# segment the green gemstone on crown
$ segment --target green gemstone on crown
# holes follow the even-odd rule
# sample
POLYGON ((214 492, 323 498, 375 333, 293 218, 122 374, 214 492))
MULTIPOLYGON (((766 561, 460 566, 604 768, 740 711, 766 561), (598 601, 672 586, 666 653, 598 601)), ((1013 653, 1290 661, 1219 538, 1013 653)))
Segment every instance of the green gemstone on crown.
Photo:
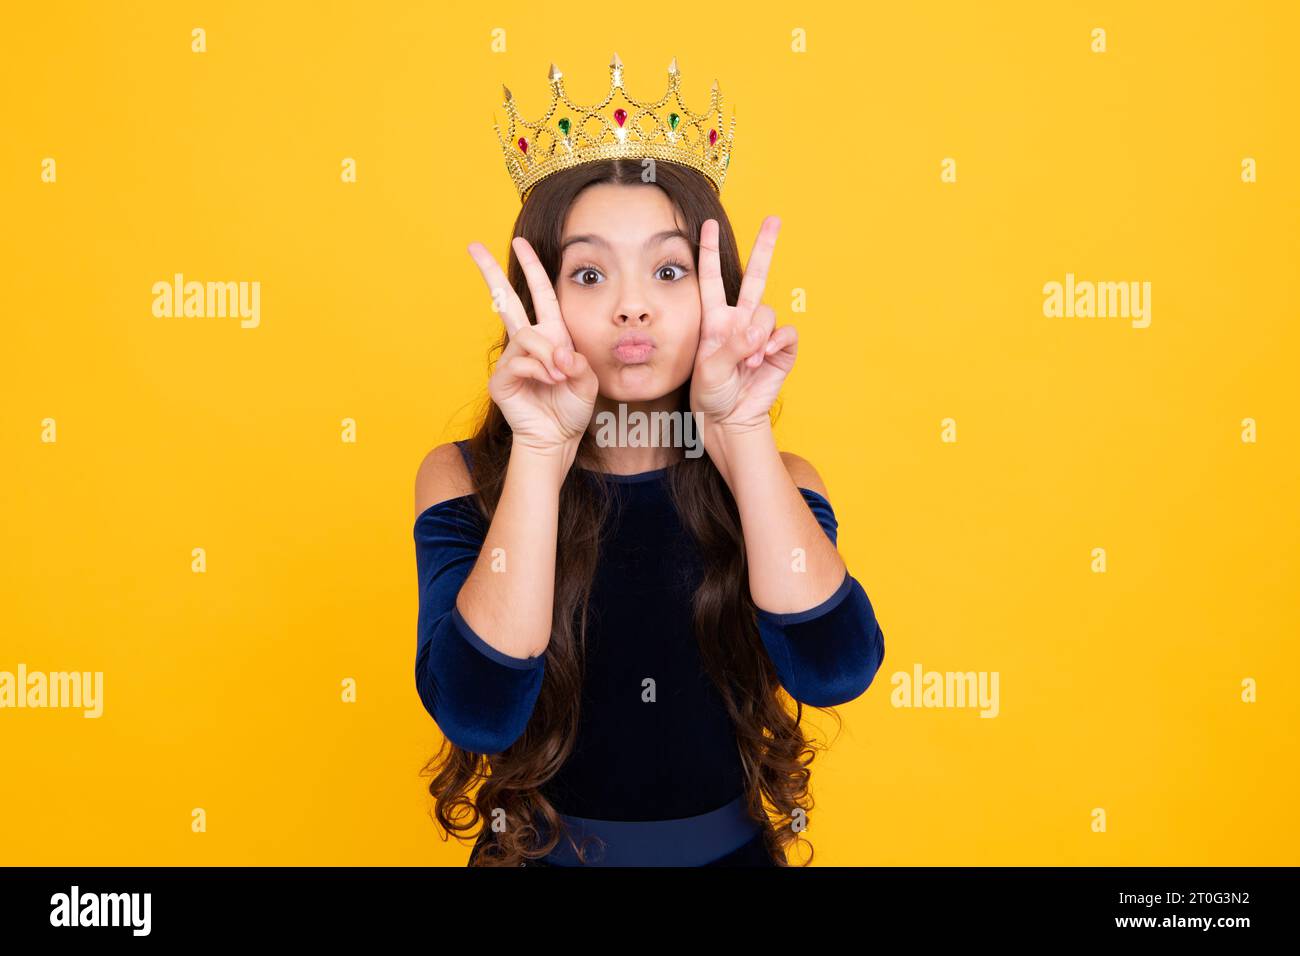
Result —
POLYGON ((669 123, 671 129, 675 130, 680 123, 681 117, 674 112, 669 114, 669 123))
POLYGON ((566 138, 569 135, 571 127, 571 121, 566 117, 558 120, 557 125, 566 138))

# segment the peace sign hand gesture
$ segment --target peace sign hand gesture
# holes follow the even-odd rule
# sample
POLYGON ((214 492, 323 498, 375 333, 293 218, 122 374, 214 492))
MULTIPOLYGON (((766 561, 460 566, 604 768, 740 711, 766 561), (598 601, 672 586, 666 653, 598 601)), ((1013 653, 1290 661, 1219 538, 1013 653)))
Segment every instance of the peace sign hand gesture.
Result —
POLYGON ((586 358, 575 351, 555 293, 544 267, 525 238, 516 236, 511 244, 525 274, 538 321, 531 325, 522 303, 494 258, 480 242, 471 243, 468 249, 493 295, 494 309, 500 313, 510 339, 488 383, 489 394, 511 427, 514 442, 545 453, 576 447, 591 420, 599 383, 586 358))
POLYGON ((760 303, 781 220, 771 215, 764 220, 745 271, 736 306, 727 305, 719 257, 719 224, 711 218, 701 226, 698 277, 702 309, 701 333, 692 380, 690 405, 706 424, 716 426, 723 432, 740 432, 769 426, 769 411, 795 361, 798 334, 793 326, 775 327, 775 310, 760 303))

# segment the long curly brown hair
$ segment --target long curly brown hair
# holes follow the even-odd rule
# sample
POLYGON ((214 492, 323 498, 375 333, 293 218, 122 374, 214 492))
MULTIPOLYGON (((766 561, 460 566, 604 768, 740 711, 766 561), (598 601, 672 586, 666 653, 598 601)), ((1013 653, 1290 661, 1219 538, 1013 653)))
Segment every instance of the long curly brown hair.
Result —
MULTIPOLYGON (((523 735, 502 753, 489 755, 465 751, 446 740, 424 768, 438 825, 459 837, 503 812, 506 826, 473 855, 472 864, 516 866, 548 854, 566 834, 561 817, 539 789, 560 769, 576 744, 589 599, 600 550, 601 529, 611 504, 608 487, 581 474, 578 467, 596 470, 601 459, 591 430, 583 437, 560 492, 553 621, 541 691, 523 735)), ((803 820, 812 808, 808 769, 821 745, 805 737, 801 724, 804 705, 785 693, 760 638, 748 584, 747 562, 739 514, 732 494, 708 455, 680 461, 667 469, 668 487, 684 525, 698 547, 706 570, 693 598, 693 622, 702 661, 731 715, 745 775, 749 814, 763 825, 763 843, 776 865, 788 866, 787 847, 796 841, 806 844, 810 863, 814 852, 795 819, 803 820)), ((641 162, 608 159, 557 172, 536 185, 519 212, 513 235, 526 237, 555 283, 560 268, 562 232, 568 209, 583 189, 596 183, 643 184, 641 162)), ((701 226, 709 217, 718 220, 722 276, 728 301, 735 303, 743 275, 733 231, 714 190, 700 173, 681 165, 661 161, 655 165, 655 184, 674 202, 686 233, 694 238, 696 261, 701 226)), ((501 495, 512 443, 511 428, 494 403, 487 398, 470 445, 475 502, 490 523, 501 495)), ((536 320, 527 280, 512 250, 506 274, 533 324, 536 320)), ((488 355, 497 357, 509 342, 505 331, 488 355)), ((690 380, 681 390, 683 412, 689 412, 690 380)))

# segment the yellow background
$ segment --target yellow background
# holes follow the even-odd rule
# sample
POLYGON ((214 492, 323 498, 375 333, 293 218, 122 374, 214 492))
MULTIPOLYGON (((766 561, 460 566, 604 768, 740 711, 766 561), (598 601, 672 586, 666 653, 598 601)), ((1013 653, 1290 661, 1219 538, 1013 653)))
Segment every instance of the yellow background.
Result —
POLYGON ((490 126, 506 82, 528 116, 541 113, 553 60, 576 98, 598 98, 617 50, 632 95, 657 96, 677 55, 687 101, 703 106, 715 77, 739 120, 725 200, 746 257, 764 214, 784 218, 767 298, 802 339, 777 426, 780 447, 810 458, 826 480, 840 521, 842 554, 873 600, 886 635, 885 664, 866 695, 840 709, 845 731, 813 765, 817 864, 1296 864, 1299 540, 1296 376, 1300 208, 1297 17, 1290 5, 1265 3, 744 5, 639 8, 609 4, 82 3, 23 4, 0 39, 0 253, 4 266, 2 670, 104 670, 105 716, 62 710, 1 710, 0 864, 464 864, 469 845, 439 840, 420 769, 439 738, 413 686, 417 599, 412 535, 414 470, 428 448, 465 434, 499 326, 465 246, 477 238, 503 260, 517 203, 490 126), (178 272, 198 281, 260 281, 262 322, 153 318, 151 285, 178 272), (1001 713, 891 707, 891 673, 924 669, 999 672, 1001 713), (1043 317, 1043 284, 1078 279, 1152 282, 1152 323, 1043 317), (191 573, 191 548, 207 548, 208 573, 191 573), (358 703, 339 702, 343 678, 358 680, 358 703), (340 182, 342 158, 357 159, 359 182, 340 182), (1108 573, 1091 572, 1092 548, 1107 548, 1108 573), (940 183, 942 158, 957 160, 958 182, 940 183), (39 441, 43 418, 57 419, 57 444, 39 441), (1090 52, 1092 28, 1106 28, 1108 52, 1090 52), (1245 156, 1258 160, 1258 183, 1240 181, 1245 156), (57 184, 39 181, 44 157, 57 160, 57 184), (794 288, 807 289, 808 312, 790 314, 794 288), (207 53, 190 52, 192 28, 207 30, 207 53), (358 421, 357 444, 340 441, 342 419, 358 421), (958 442, 940 442, 940 421, 955 418, 958 442), (192 808, 207 810, 207 833, 191 833, 192 808), (807 30, 807 53, 790 52, 793 29, 807 30), (1241 442, 1245 417, 1258 421, 1258 443, 1241 442), (1245 677, 1258 681, 1258 703, 1241 702, 1245 677), (1094 807, 1107 810, 1107 832, 1090 829, 1094 807), (491 52, 492 30, 506 30, 507 52, 491 52))

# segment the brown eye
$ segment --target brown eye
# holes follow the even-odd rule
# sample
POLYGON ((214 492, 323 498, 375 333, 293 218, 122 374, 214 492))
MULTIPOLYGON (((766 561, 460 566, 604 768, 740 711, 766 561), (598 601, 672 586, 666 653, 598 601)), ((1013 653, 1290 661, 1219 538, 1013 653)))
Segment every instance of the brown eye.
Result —
POLYGON ((584 280, 590 275, 600 276, 599 270, 589 266, 579 266, 571 273, 571 277, 580 285, 585 286, 589 286, 599 284, 599 282, 589 282, 584 280))
POLYGON ((674 282, 684 277, 687 271, 683 264, 675 262, 670 262, 661 267, 657 272, 660 278, 666 278, 666 281, 674 282), (663 276, 666 269, 678 274, 675 275, 663 276))

